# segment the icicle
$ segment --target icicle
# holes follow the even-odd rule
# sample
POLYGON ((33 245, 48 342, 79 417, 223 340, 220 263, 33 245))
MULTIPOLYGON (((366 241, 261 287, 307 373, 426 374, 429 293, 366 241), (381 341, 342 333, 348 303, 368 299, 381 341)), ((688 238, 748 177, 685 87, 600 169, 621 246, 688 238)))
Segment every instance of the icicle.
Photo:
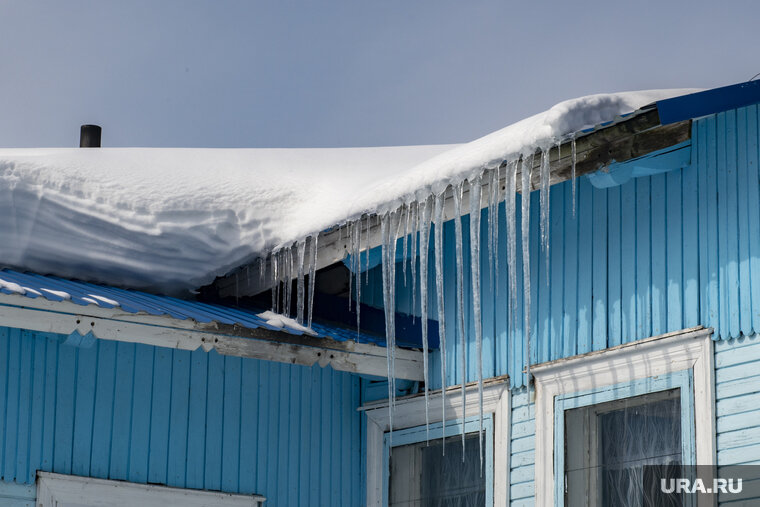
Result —
POLYGON ((354 224, 353 243, 353 247, 352 262, 354 266, 354 273, 349 274, 355 276, 355 286, 356 294, 355 305, 357 324, 357 342, 359 337, 361 318, 360 314, 361 298, 361 221, 357 220, 354 224))
POLYGON ((571 169, 572 203, 572 212, 574 218, 576 214, 576 162, 577 158, 576 145, 576 137, 574 132, 571 139, 571 169))
POLYGON ((272 252, 271 257, 271 281, 272 309, 273 313, 279 313, 279 283, 278 264, 279 252, 272 252))
POLYGON ((266 261, 265 257, 259 257, 258 261, 259 277, 259 285, 262 289, 265 285, 266 281, 266 261))
POLYGON ((471 283, 473 303, 473 318, 476 347, 479 415, 479 446, 481 473, 483 466, 483 410, 482 345, 481 298, 480 289, 481 285, 480 274, 480 220, 481 210, 480 206, 481 200, 481 176, 479 175, 470 182, 470 238, 471 270, 471 283))
POLYGON ((416 313, 416 270, 417 248, 417 235, 419 210, 417 206, 410 206, 410 211, 412 214, 412 219, 411 223, 412 227, 411 232, 411 272, 412 282, 411 286, 412 298, 412 305, 411 307, 412 319, 413 324, 415 323, 416 313))
POLYGON ((368 213, 367 215, 366 232, 367 236, 366 245, 366 262, 365 283, 369 285, 369 273, 371 241, 371 225, 370 216, 368 213))
POLYGON ((304 265, 306 245, 306 240, 301 240, 297 246, 297 275, 298 279, 297 284, 297 312, 296 319, 299 324, 303 324, 304 320, 304 307, 305 303, 304 299, 305 295, 304 290, 304 265))
POLYGON ((546 266, 548 274, 549 260, 549 200, 550 178, 550 149, 546 148, 542 153, 540 172, 540 197, 541 245, 545 255, 546 266))
MULTIPOLYGON (((445 200, 445 191, 435 197, 434 210, 434 220, 435 224, 434 237, 435 275, 437 309, 438 317, 439 341, 441 368, 442 412, 442 419, 445 429, 446 419, 445 415, 446 397, 446 368, 447 364, 446 347, 446 336, 445 313, 443 283, 444 278, 443 265, 443 215, 445 200)), ((445 430, 442 438, 442 452, 445 455, 445 430)))
POLYGON ((354 224, 349 222, 347 225, 348 232, 347 230, 348 237, 347 246, 347 250, 351 258, 349 269, 349 280, 348 303, 348 308, 349 314, 351 311, 353 296, 353 289, 352 285, 353 279, 353 273, 355 270, 355 264, 356 260, 353 255, 354 237, 354 224))
POLYGON ((311 239, 311 258, 309 266, 309 291, 308 316, 307 327, 311 328, 312 324, 313 309, 314 299, 315 281, 317 261, 318 235, 314 235, 311 239))
POLYGON ((505 180, 505 212, 507 235, 507 254, 508 288, 507 336, 509 340, 514 329, 514 316, 516 315, 517 303, 516 244, 516 175, 519 161, 515 161, 507 165, 505 180))
POLYGON ((530 208, 531 174, 533 157, 529 156, 527 164, 525 158, 522 165, 521 220, 522 231, 523 273, 523 317, 524 321, 523 330, 523 337, 525 341, 527 350, 527 365, 528 384, 530 381, 529 373, 530 357, 531 316, 530 313, 531 309, 530 264, 530 208))
POLYGON ((426 429, 426 440, 429 440, 429 394, 428 337, 428 259, 430 232, 431 210, 431 204, 428 198, 421 205, 421 210, 419 218, 420 242, 420 292, 421 322, 423 353, 423 366, 425 389, 424 387, 425 405, 426 429))
POLYGON ((410 210, 410 206, 404 206, 404 218, 402 219, 404 223, 403 244, 402 277, 405 288, 407 284, 407 263, 409 262, 408 243, 409 228, 410 210))
POLYGON ((389 411, 390 439, 392 439, 393 422, 392 418, 395 407, 395 281, 395 252, 396 238, 393 231, 397 229, 397 221, 396 212, 384 215, 381 221, 382 245, 383 260, 382 264, 384 307, 388 364, 389 411))
MULTIPOLYGON (((466 371, 467 367, 466 358, 466 341, 464 315, 464 287, 463 264, 463 248, 461 214, 461 202, 464 183, 461 183, 454 188, 455 237, 456 251, 456 279, 457 283, 456 290, 457 318, 457 322, 461 347, 461 385, 462 407, 466 406, 466 387, 467 378, 466 371)), ((463 460, 464 462, 465 439, 464 425, 462 425, 462 438, 463 460)))
POLYGON ((285 285, 285 291, 286 299, 285 308, 283 314, 289 318, 291 314, 292 302, 292 281, 293 263, 292 248, 288 248, 284 249, 285 257, 286 255, 285 264, 286 268, 284 281, 285 285))
POLYGON ((498 215, 498 205, 499 207, 501 169, 503 164, 494 169, 492 173, 490 201, 489 202, 489 224, 492 230, 491 235, 492 250, 488 257, 491 265, 491 269, 494 274, 492 285, 494 289, 494 294, 498 295, 499 286, 498 237, 499 224, 498 215))

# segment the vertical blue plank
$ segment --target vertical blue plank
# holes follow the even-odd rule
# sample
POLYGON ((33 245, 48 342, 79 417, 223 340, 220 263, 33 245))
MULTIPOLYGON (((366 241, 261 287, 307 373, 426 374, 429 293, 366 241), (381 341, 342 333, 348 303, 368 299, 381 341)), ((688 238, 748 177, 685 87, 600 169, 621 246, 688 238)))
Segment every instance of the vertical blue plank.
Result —
MULTIPOLYGON (((666 267, 666 298, 667 304, 666 331, 674 331, 684 328, 683 319, 683 306, 682 296, 685 290, 683 262, 682 258, 683 252, 683 238, 684 226, 682 220, 682 212, 683 208, 682 195, 684 183, 682 183, 682 171, 676 170, 666 174, 667 200, 665 213, 667 224, 665 243, 666 259, 653 259, 653 266, 657 266, 661 261, 666 267)), ((656 250, 662 251, 662 247, 656 250)))
MULTIPOLYGON (((594 220, 594 195, 591 184, 584 177, 579 184, 577 190, 578 207, 575 219, 578 225, 578 252, 577 257, 578 261, 577 320, 577 346, 576 353, 581 354, 592 351, 593 307, 592 287, 597 270, 594 264, 595 259, 593 230, 594 220)), ((600 272, 606 271, 606 263, 599 264, 600 272)), ((565 211, 572 221, 572 209, 565 211)))
POLYGON ((116 384, 114 391, 113 416, 113 426, 109 478, 119 480, 126 480, 129 467, 129 436, 131 432, 130 425, 131 417, 134 370, 135 343, 118 342, 117 349, 116 384))
POLYGON ((361 485, 365 481, 361 473, 362 465, 361 461, 363 445, 361 443, 362 438, 366 435, 366 431, 362 431, 361 416, 356 410, 360 405, 360 394, 361 390, 359 377, 351 375, 351 403, 349 413, 351 417, 350 438, 351 446, 350 444, 349 454, 351 458, 350 465, 350 469, 353 475, 354 479, 350 481, 351 489, 351 504, 359 506, 362 502, 361 485))
MULTIPOLYGON (((481 215, 481 228, 480 232, 481 244, 480 248, 481 272, 481 300, 482 310, 483 352, 482 361, 484 378, 494 377, 495 372, 495 327, 496 323, 495 316, 495 306, 496 290, 494 286, 494 267, 491 263, 493 255, 489 250, 489 222, 491 218, 488 214, 488 210, 484 209, 481 215)), ((434 287, 434 283, 431 283, 431 308, 436 308, 431 315, 437 319, 437 304, 434 287)), ((435 268, 433 251, 430 256, 430 279, 434 279, 435 268)))
MULTIPOLYGON (((550 269, 552 275, 550 308, 551 330, 550 336, 551 356, 552 360, 562 357, 563 351, 563 301, 565 278, 564 253, 565 245, 562 239, 564 235, 564 213, 556 213, 552 218, 550 237, 556 238, 553 244, 553 248, 550 253, 551 259, 551 265, 550 269)), ((564 190, 561 184, 550 187, 550 196, 551 202, 556 203, 555 209, 565 210, 564 190)))
MULTIPOLYGON (((670 189, 667 185, 667 175, 678 171, 674 171, 670 173, 651 176, 651 292, 651 335, 655 336, 665 333, 667 329, 667 316, 670 310, 667 305, 667 268, 668 256, 672 254, 667 248, 670 229, 681 225, 677 223, 672 225, 668 221, 669 216, 666 212, 670 189)), ((680 194, 680 186, 675 188, 680 194)))
POLYGON ((76 348, 68 345, 61 345, 59 354, 58 375, 56 380, 57 386, 56 395, 57 399, 54 438, 54 454, 53 465, 56 473, 71 474, 71 463, 74 425, 75 385, 77 362, 76 348))
POLYGON ((707 182, 707 225, 708 271, 709 280, 708 291, 708 306, 711 316, 710 325, 716 329, 719 337, 729 330, 721 328, 725 320, 722 313, 725 309, 720 292, 720 283, 723 278, 720 271, 721 251, 720 243, 725 235, 721 235, 719 229, 719 179, 717 167, 717 161, 716 116, 706 118, 707 138, 707 156, 706 160, 707 182))
POLYGON ((714 322, 710 313, 709 294, 710 279, 709 264, 708 217, 708 171, 706 166, 707 152, 706 118, 693 122, 692 132, 693 145, 693 158, 697 159, 693 165, 697 173, 699 204, 698 236, 699 240, 699 269, 700 291, 700 321, 710 326, 714 322))
POLYGON ((739 296, 739 323, 741 332, 745 335, 752 335, 752 308, 751 293, 750 252, 749 240, 750 232, 749 217, 751 213, 749 206, 749 194, 751 188, 748 184, 747 175, 750 171, 748 157, 747 121, 748 108, 742 108, 736 111, 736 177, 737 199, 736 204, 737 212, 738 246, 739 296))
POLYGON ((317 488, 319 496, 314 498, 320 498, 321 505, 326 505, 330 503, 330 496, 331 492, 330 471, 334 466, 332 458, 331 447, 329 444, 332 427, 331 423, 332 405, 331 392, 330 388, 332 372, 330 368, 326 367, 320 369, 321 389, 321 396, 320 405, 322 405, 320 426, 321 430, 320 447, 320 453, 321 463, 315 470, 319 471, 317 484, 312 484, 317 488))
MULTIPOLYGON (((258 378, 259 374, 259 360, 246 359, 242 360, 241 382, 241 418, 240 441, 240 465, 239 488, 241 493, 256 493, 257 464, 256 459, 259 449, 257 442, 258 419, 262 412, 259 408, 258 378)), ((292 489, 299 490, 298 486, 292 489)), ((301 433, 299 428, 296 433, 301 433)), ((299 484, 296 479, 295 484, 299 484)))
POLYGON ((631 180, 621 186, 621 199, 620 203, 621 213, 621 318, 622 325, 621 343, 626 343, 636 338, 636 324, 637 290, 636 283, 637 279, 636 234, 636 180, 631 180))
POLYGON ((240 448, 240 411, 241 375, 241 357, 224 357, 225 363, 224 398, 222 469, 222 489, 226 491, 237 491, 238 487, 240 448))
MULTIPOLYGON (((339 410, 340 426, 341 430, 337 437, 335 444, 340 447, 341 462, 340 473, 340 478, 347 478, 340 490, 341 505, 351 505, 351 488, 347 483, 353 482, 354 474, 351 468, 350 443, 353 436, 351 433, 351 421, 353 414, 351 408, 351 375, 342 372, 339 374, 340 380, 340 399, 339 410)), ((333 479, 334 482, 342 482, 338 480, 333 479)))
MULTIPOLYGON (((699 283, 701 246, 699 238, 700 230, 700 222, 704 206, 700 204, 699 173, 698 164, 694 163, 681 172, 683 193, 682 200, 683 245, 682 250, 683 259, 682 264, 683 290, 683 322, 681 327, 694 327, 700 322, 701 301, 699 283)), ((693 144, 692 151, 692 160, 694 161, 697 155, 693 144)))
POLYGON ((135 367, 133 397, 131 415, 132 413, 128 479, 132 482, 143 483, 148 481, 147 472, 149 465, 150 430, 151 418, 154 348, 148 345, 138 344, 135 347, 135 367))
MULTIPOLYGON (((443 258, 445 311, 447 327, 446 331, 447 343, 447 385, 456 384, 459 365, 458 352, 460 348, 458 344, 458 336, 456 318, 456 280, 455 257, 454 226, 453 221, 449 221, 444 226, 443 240, 444 250, 443 258)), ((500 371, 507 371, 507 345, 505 341, 499 358, 503 362, 500 371)))
MULTIPOLYGON (((520 195, 516 199, 516 223, 515 227, 516 233, 516 262, 515 262, 517 274, 516 279, 516 301, 517 309, 515 313, 515 329, 512 340, 510 340, 509 345, 508 355, 510 363, 508 367, 508 371, 513 385, 522 385, 522 345, 524 342, 524 303, 523 301, 524 291, 522 235, 521 201, 524 196, 520 195)), ((468 287, 466 277, 464 286, 468 287)), ((465 307, 469 304, 465 301, 465 307)), ((467 353, 471 356, 469 349, 467 353)))
POLYGON ((323 463, 322 459, 325 454, 322 444, 323 443, 322 432, 323 430, 322 411, 327 409, 322 397, 321 383, 323 369, 316 365, 311 367, 311 386, 310 390, 311 408, 310 426, 311 424, 310 439, 311 443, 310 448, 311 459, 310 466, 310 473, 308 477, 308 487, 304 484, 305 489, 309 491, 310 503, 320 499, 320 491, 319 487, 321 480, 320 472, 325 464, 323 463))
POLYGON ((287 497, 287 505, 298 505, 299 499, 299 488, 291 486, 294 484, 298 486, 300 470, 299 463, 302 446, 301 440, 302 436, 300 431, 301 415, 301 404, 300 400, 303 390, 303 386, 301 380, 301 375, 304 370, 302 366, 291 366, 285 370, 289 370, 289 377, 287 383, 290 388, 290 394, 286 408, 288 427, 288 449, 287 468, 284 476, 281 476, 280 481, 290 485, 287 489, 288 492, 287 497))
MULTIPOLYGON (((186 487, 196 489, 203 489, 204 485, 206 430, 206 418, 208 367, 209 354, 201 349, 197 349, 191 353, 188 420, 187 425, 187 448, 186 487)), ((253 360, 248 363, 255 364, 253 360)))
POLYGON ((171 406, 171 385, 173 361, 172 356, 172 349, 157 347, 154 353, 154 378, 152 398, 150 442, 148 477, 148 481, 152 483, 166 484, 167 476, 168 442, 169 436, 169 418, 171 406))
POLYGON ((313 450, 318 441, 313 438, 314 426, 312 422, 313 400, 313 369, 319 366, 313 366, 310 368, 304 368, 301 383, 302 394, 301 399, 300 425, 301 443, 301 448, 299 468, 299 500, 296 505, 307 505, 312 497, 310 495, 310 477, 313 472, 312 463, 314 451, 313 450))
MULTIPOLYGON (((110 450, 112 433, 113 401, 116 366, 116 342, 98 340, 96 344, 97 354, 95 401, 90 471, 92 477, 107 478, 109 471, 110 450)), ((51 347, 50 341, 47 348, 51 347)))
MULTIPOLYGON (((269 363, 269 374, 271 381, 270 386, 271 392, 268 405, 268 410, 269 424, 267 446, 267 477, 266 490, 270 496, 273 505, 278 505, 280 502, 278 487, 279 445, 280 439, 285 438, 286 432, 281 428, 279 415, 281 408, 281 403, 283 396, 282 385, 279 381, 281 365, 278 363, 269 363)), ((326 382, 324 388, 329 389, 326 382)))
MULTIPOLYGON (((563 346, 563 357, 568 357, 576 354, 578 349, 577 336, 577 323, 578 315, 577 311, 578 299, 578 220, 566 214, 564 222, 565 269, 564 273, 565 281, 564 285, 563 346)), ((562 185, 564 192, 564 203, 571 202, 571 189, 569 185, 562 185)))
POLYGON ((222 419, 224 408, 224 379, 225 369, 224 358, 215 351, 208 352, 207 373, 208 381, 207 390, 205 456, 205 489, 214 490, 220 490, 222 482, 221 474, 222 470, 222 419))
MULTIPOLYGON (((26 478, 23 482, 29 484, 34 482, 36 470, 41 469, 45 395, 46 357, 46 345, 45 334, 37 333, 32 338, 34 342, 34 363, 31 411, 30 444, 30 460, 26 478)), ((2 338, 2 331, 0 328, 0 368, 6 367, 2 358, 4 346, 2 338)), ((2 393, 3 377, 0 373, 0 393, 2 393)), ((2 421, 2 412, 0 412, 0 421, 2 421)))
POLYGON ((93 425, 94 419, 96 376, 97 348, 93 346, 91 348, 78 349, 79 359, 76 384, 76 400, 73 448, 72 473, 79 476, 89 476, 93 425))
POLYGON ((259 370, 258 393, 259 397, 258 424, 258 435, 257 440, 260 444, 259 451, 257 454, 257 491, 262 492, 269 491, 267 488, 267 482, 270 469, 270 464, 266 458, 269 444, 271 438, 269 429, 270 393, 273 389, 270 385, 270 368, 272 364, 262 360, 259 364, 259 370))
MULTIPOLYGON (((728 273, 731 269, 729 255, 729 205, 727 201, 728 193, 728 185, 726 143, 726 113, 721 113, 716 116, 717 127, 716 131, 717 175, 717 204, 718 269, 719 315, 719 327, 722 336, 730 336, 731 332, 728 287, 728 273)), ((734 285, 731 290, 736 290, 734 285)))
POLYGON ((31 411, 32 393, 33 359, 34 355, 33 346, 33 333, 23 330, 20 334, 21 343, 20 356, 19 399, 18 410, 18 423, 16 463, 16 482, 23 482, 29 474, 29 452, 30 434, 29 430, 31 411))
POLYGON ((637 294, 636 317, 636 326, 634 335, 629 338, 633 340, 644 338, 652 335, 651 328, 651 311, 652 305, 651 282, 651 210, 650 177, 641 177, 636 179, 636 290, 637 294))
MULTIPOLYGON (((330 470, 341 473, 342 469, 342 455, 340 443, 340 437, 343 432, 342 419, 341 420, 340 407, 342 406, 341 391, 340 387, 342 374, 329 368, 330 374, 330 387, 332 400, 330 404, 329 423, 330 432, 328 434, 328 440, 331 444, 331 463, 330 470)), ((343 485, 338 481, 327 480, 330 485, 330 499, 339 499, 341 496, 341 492, 343 485)))
POLYGON ((748 197, 748 212, 751 283, 752 317, 752 328, 755 333, 760 332, 760 195, 760 187, 757 183, 760 179, 758 169, 760 158, 758 138, 758 122, 760 118, 758 114, 758 107, 754 105, 747 108, 747 162, 746 185, 749 190, 748 197))
POLYGON ((3 450, 3 479, 13 481, 16 477, 16 458, 18 443, 19 388, 20 372, 20 330, 12 328, 8 330, 7 366, 5 406, 5 418, 3 450))
POLYGON ((43 415, 42 440, 42 458, 40 464, 40 469, 44 471, 53 471, 54 440, 54 434, 56 407, 56 383, 58 363, 58 344, 56 335, 47 335, 45 342, 45 390, 43 415))
POLYGON ((607 254, 608 264, 607 272, 608 276, 607 289, 608 298, 607 302, 608 312, 608 328, 607 346, 612 347, 622 343, 622 316, 624 307, 622 299, 622 276, 621 257, 622 253, 621 240, 621 187, 615 187, 607 190, 608 202, 608 238, 607 242, 608 256, 607 254))
POLYGON ((592 280, 592 337, 591 344, 593 350, 603 350, 607 345, 608 321, 607 317, 610 300, 607 290, 609 285, 608 276, 609 265, 608 260, 608 252, 613 249, 608 246, 608 208, 607 203, 608 191, 604 189, 592 189, 591 193, 593 201, 593 212, 592 229, 593 247, 590 267, 592 280))
POLYGON ((0 424, 4 428, 4 432, 0 436, 0 477, 5 477, 6 473, 5 460, 5 442, 7 438, 8 418, 8 390, 8 378, 10 367, 9 355, 10 339, 9 337, 10 329, 6 327, 0 327, 0 397, 0 424))
MULTIPOLYGON (((167 477, 167 484, 176 487, 185 487, 185 483, 187 463, 189 404, 190 388, 191 352, 184 350, 174 350, 173 355, 171 388, 171 411, 169 417, 169 430, 167 477)), ((232 491, 237 489, 228 489, 232 491)))
POLYGON ((737 185, 736 114, 733 109, 725 112, 725 129, 722 138, 725 145, 725 166, 721 172, 725 179, 725 194, 719 194, 719 198, 725 205, 721 207, 725 214, 725 243, 726 247, 725 268, 727 286, 725 293, 727 304, 726 314, 728 319, 729 332, 731 337, 736 337, 740 336, 739 297, 742 288, 739 284, 738 240, 737 185), (720 195, 725 195, 725 199, 720 199, 720 195))

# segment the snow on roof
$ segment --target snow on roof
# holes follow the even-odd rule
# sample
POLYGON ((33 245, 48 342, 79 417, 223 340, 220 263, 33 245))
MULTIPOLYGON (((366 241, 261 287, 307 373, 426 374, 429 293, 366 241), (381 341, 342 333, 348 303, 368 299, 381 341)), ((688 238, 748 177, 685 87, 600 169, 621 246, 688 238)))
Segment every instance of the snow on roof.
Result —
POLYGON ((467 144, 369 148, 305 149, 173 149, 151 148, 55 149, 0 149, 0 264, 61 276, 171 293, 193 289, 258 256, 369 212, 382 212, 445 189, 447 185, 512 156, 546 146, 571 133, 608 120, 658 100, 690 93, 694 90, 659 90, 588 96, 563 102, 550 109, 467 144))

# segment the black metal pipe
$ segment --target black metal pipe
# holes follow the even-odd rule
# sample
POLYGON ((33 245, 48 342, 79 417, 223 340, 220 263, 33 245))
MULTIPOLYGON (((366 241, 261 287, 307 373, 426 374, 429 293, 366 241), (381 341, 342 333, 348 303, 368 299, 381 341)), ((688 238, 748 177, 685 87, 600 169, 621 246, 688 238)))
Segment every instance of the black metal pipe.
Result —
POLYGON ((102 130, 100 126, 96 125, 82 125, 80 131, 80 147, 101 147, 101 136, 102 130))

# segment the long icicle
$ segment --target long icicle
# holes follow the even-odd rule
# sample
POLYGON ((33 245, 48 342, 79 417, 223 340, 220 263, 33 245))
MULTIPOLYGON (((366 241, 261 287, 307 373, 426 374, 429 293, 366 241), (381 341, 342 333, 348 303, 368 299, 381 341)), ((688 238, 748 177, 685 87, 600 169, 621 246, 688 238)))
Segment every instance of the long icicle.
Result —
POLYGON ((405 288, 407 285, 407 264, 409 260, 408 244, 409 234, 409 223, 411 214, 410 211, 411 205, 404 206, 404 219, 403 248, 402 275, 403 281, 405 288))
POLYGON ((516 239, 516 176, 519 160, 508 164, 506 169, 505 184, 505 213, 507 236, 507 274, 508 278, 507 311, 507 338, 508 342, 513 339, 514 325, 514 319, 516 314, 517 304, 516 239))
POLYGON ((435 268, 436 297, 437 305, 439 337, 439 344, 441 367, 442 416, 442 422, 444 426, 444 434, 442 437, 442 452, 445 456, 446 393, 447 367, 446 328, 443 283, 444 278, 443 265, 443 227, 444 219, 443 215, 445 200, 445 191, 435 197, 434 212, 434 246, 435 268))
POLYGON ((315 283, 317 260, 318 236, 316 233, 311 239, 311 258, 309 268, 309 279, 308 316, 307 327, 311 328, 312 324, 313 309, 314 301, 315 283))
POLYGON ((272 266, 271 273, 272 287, 271 291, 272 297, 272 311, 275 313, 279 313, 279 283, 279 256, 279 251, 271 253, 271 260, 272 266))
POLYGON ((399 214, 397 210, 390 214, 389 244, 387 264, 388 262, 389 288, 389 313, 390 335, 392 339, 391 354, 391 359, 392 367, 391 371, 393 388, 392 409, 395 410, 396 383, 395 370, 396 338, 395 332, 396 286, 396 248, 398 236, 399 214))
POLYGON ((411 235, 411 274, 412 280, 411 289, 412 301, 411 312, 413 325, 415 321, 416 311, 416 261, 418 253, 417 248, 417 241, 418 217, 419 213, 418 206, 411 206, 409 212, 413 214, 411 224, 412 224, 411 235))
POLYGON ((501 170, 506 164, 502 164, 495 169, 494 179, 492 181, 492 192, 493 210, 492 215, 489 209, 489 221, 493 221, 493 254, 494 276, 494 282, 493 286, 495 290, 494 294, 498 297, 499 287, 499 224, 498 215, 499 201, 501 189, 501 170))
POLYGON ((541 231, 541 245, 545 256, 546 268, 548 274, 549 262, 549 206, 550 202, 549 198, 550 182, 550 149, 546 148, 542 153, 540 172, 540 209, 541 231))
POLYGON ((348 312, 350 313, 352 308, 353 294, 353 274, 355 271, 356 259, 353 254, 354 240, 354 229, 355 231, 354 223, 350 222, 346 224, 348 238, 347 239, 347 246, 346 251, 349 255, 350 260, 349 269, 349 276, 348 305, 348 312))
POLYGON ((429 389, 428 326, 428 257, 430 232, 431 204, 428 198, 421 205, 421 210, 419 218, 420 242, 420 296, 422 341, 423 351, 423 361, 425 409, 426 431, 426 441, 429 440, 429 389))
POLYGON ((483 378, 482 355, 482 344, 481 297, 480 290, 481 286, 480 271, 480 247, 481 185, 481 176, 479 175, 470 182, 470 228, 471 282, 473 305, 473 318, 476 346, 479 419, 479 450, 481 475, 483 468, 483 378))
POLYGON ((393 345, 392 317, 394 309, 390 307, 390 268, 389 256, 391 220, 390 214, 386 213, 381 219, 381 226, 382 264, 381 262, 385 321, 386 339, 387 369, 388 394, 389 406, 389 439, 392 444, 393 419, 395 391, 394 393, 393 378, 394 369, 392 349, 393 345))
POLYGON ((366 261, 365 282, 368 286, 369 282, 370 260, 371 238, 371 217, 368 212, 366 223, 366 261))
POLYGON ((355 306, 357 326, 357 342, 360 334, 361 315, 360 311, 361 303, 361 220, 354 221, 353 246, 352 263, 354 266, 354 271, 353 275, 355 279, 355 286, 356 296, 354 306, 355 306))
POLYGON ((572 203, 572 214, 574 218, 576 214, 576 162, 577 158, 576 143, 576 136, 573 132, 571 140, 571 169, 572 203))
POLYGON ((533 162, 532 154, 528 159, 523 159, 522 170, 521 213, 523 265, 523 338, 526 344, 527 352, 527 384, 530 385, 530 363, 531 317, 530 313, 531 309, 530 258, 530 204, 531 182, 531 173, 533 162))
POLYGON ((304 288, 304 265, 305 257, 306 241, 304 239, 298 243, 297 248, 297 313, 296 317, 299 324, 303 324, 304 318, 305 293, 304 288))
MULTIPOLYGON (((456 289, 457 319, 458 331, 461 348, 460 356, 461 366, 461 387, 462 407, 466 407, 466 388, 467 377, 466 344, 464 313, 464 286, 463 263, 463 248, 461 214, 461 205, 464 183, 462 182, 454 188, 455 239, 456 249, 456 278, 457 284, 456 289)), ((463 463, 465 458, 465 432, 463 423, 461 436, 462 438, 462 457, 463 463)))

